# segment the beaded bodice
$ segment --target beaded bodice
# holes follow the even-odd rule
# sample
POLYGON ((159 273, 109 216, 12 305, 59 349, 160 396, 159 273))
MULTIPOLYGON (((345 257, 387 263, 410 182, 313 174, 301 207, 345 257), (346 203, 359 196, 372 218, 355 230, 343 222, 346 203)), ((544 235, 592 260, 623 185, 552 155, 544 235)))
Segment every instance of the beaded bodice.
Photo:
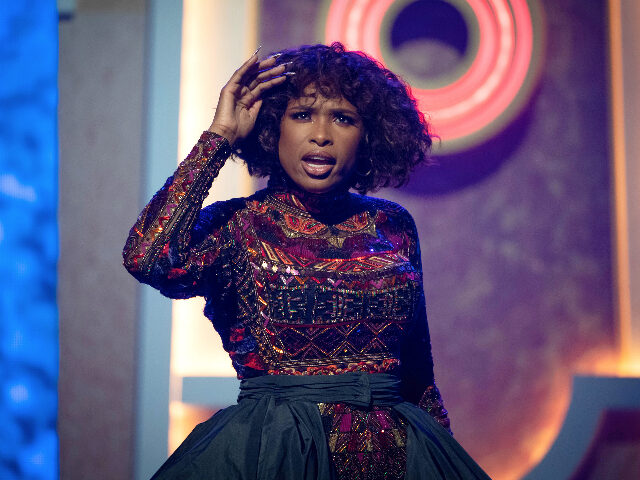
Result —
POLYGON ((206 131, 192 152, 143 211, 131 231, 124 249, 125 266, 136 278, 155 287, 170 298, 206 297, 205 313, 219 333, 240 379, 267 374, 318 375, 358 371, 396 373, 402 377, 406 398, 432 411, 433 416, 446 418, 435 384, 422 285, 419 245, 413 220, 402 207, 387 201, 344 192, 330 196, 315 196, 280 187, 270 187, 247 198, 235 199, 200 208, 210 186, 230 151, 227 141, 206 131))
MULTIPOLYGON (((238 297, 233 301, 242 304, 242 315, 236 315, 234 328, 241 336, 250 335, 255 339, 262 370, 272 373, 302 374, 335 373, 360 370, 371 371, 387 371, 398 366, 406 331, 410 326, 419 289, 419 273, 409 260, 410 241, 400 225, 394 225, 386 212, 372 202, 350 196, 344 196, 342 208, 346 210, 354 209, 355 213, 339 223, 327 225, 319 221, 307 212, 298 198, 290 193, 261 192, 247 201, 245 208, 235 214, 237 225, 249 225, 242 238, 247 256, 245 263, 251 280, 247 286, 238 285, 238 297)), ((229 351, 235 353, 237 346, 229 345, 229 351)), ((242 364, 236 368, 242 376, 242 364)))

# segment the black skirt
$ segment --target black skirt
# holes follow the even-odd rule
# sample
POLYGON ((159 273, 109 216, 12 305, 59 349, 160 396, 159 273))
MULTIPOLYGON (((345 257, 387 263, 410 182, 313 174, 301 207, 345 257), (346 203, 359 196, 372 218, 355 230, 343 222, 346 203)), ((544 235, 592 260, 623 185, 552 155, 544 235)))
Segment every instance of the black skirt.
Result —
POLYGON ((427 413, 415 405, 403 400, 399 393, 400 382, 397 376, 385 374, 349 373, 338 375, 297 376, 282 375, 263 376, 242 381, 238 404, 221 410, 208 420, 198 425, 158 471, 152 479, 291 480, 334 480, 335 476, 327 441, 317 403, 345 403, 355 408, 369 409, 374 405, 391 407, 407 421, 407 456, 405 480, 445 479, 449 480, 490 479, 448 432, 427 413))

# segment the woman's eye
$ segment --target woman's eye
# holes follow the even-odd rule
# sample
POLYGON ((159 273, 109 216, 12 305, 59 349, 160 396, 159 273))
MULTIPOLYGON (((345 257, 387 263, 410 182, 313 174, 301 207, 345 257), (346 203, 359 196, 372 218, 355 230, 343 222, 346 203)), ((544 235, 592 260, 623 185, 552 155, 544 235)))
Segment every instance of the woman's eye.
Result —
POLYGON ((291 114, 291 118, 295 120, 307 120, 311 117, 310 116, 309 112, 305 111, 297 111, 299 112, 294 112, 291 114))
POLYGON ((337 114, 335 118, 338 123, 348 124, 349 125, 353 125, 356 121, 350 116, 342 114, 337 114))

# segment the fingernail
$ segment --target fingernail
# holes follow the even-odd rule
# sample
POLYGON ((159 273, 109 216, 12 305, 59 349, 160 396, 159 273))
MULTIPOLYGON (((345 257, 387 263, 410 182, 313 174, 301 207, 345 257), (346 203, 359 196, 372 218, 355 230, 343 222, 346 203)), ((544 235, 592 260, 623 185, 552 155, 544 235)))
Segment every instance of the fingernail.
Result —
POLYGON ((268 57, 269 59, 273 58, 276 59, 283 55, 282 54, 281 52, 278 52, 273 54, 268 57))
POLYGON ((297 75, 296 74, 296 72, 292 71, 287 71, 282 74, 282 75, 289 76, 297 75))
POLYGON ((285 72, 287 72, 290 70, 293 63, 293 61, 288 61, 290 62, 287 62, 277 65, 277 67, 284 67, 285 72))
POLYGON ((259 45, 255 52, 251 55, 254 56, 261 50, 262 46, 263 45, 259 45))

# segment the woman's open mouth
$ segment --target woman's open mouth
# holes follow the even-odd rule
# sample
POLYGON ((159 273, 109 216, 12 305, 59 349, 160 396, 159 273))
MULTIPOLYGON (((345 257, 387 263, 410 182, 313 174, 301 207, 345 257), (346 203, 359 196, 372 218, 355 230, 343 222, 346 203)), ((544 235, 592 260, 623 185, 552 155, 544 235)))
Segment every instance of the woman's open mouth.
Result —
POLYGON ((330 155, 323 153, 311 153, 302 157, 302 167, 307 174, 312 177, 326 177, 336 164, 336 159, 330 155))

